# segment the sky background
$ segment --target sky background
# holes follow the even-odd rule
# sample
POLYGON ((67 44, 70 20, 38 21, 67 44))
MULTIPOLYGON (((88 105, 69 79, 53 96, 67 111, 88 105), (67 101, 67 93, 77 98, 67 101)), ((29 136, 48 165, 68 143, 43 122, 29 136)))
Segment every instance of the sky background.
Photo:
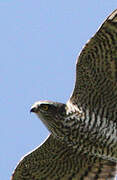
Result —
POLYGON ((77 56, 87 41, 94 34, 105 19, 113 10, 117 8, 117 0, 75 0, 71 1, 67 0, 0 0, 0 86, 0 123, 1 121, 0 130, 0 140, 1 144, 0 151, 0 180, 9 180, 13 170, 21 157, 41 144, 45 139, 49 133, 48 131, 41 121, 33 114, 29 113, 31 105, 38 100, 51 100, 65 103, 69 98, 74 86, 75 76, 75 65, 77 56))

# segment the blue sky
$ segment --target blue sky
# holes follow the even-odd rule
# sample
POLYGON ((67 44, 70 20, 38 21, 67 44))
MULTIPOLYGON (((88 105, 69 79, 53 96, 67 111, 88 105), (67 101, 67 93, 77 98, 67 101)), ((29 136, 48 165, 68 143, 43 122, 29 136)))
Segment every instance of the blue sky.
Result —
POLYGON ((9 180, 13 170, 21 157, 38 146, 47 136, 49 132, 40 120, 33 114, 29 113, 31 105, 36 101, 46 99, 65 103, 68 99, 73 89, 75 78, 75 66, 76 58, 84 45, 91 36, 96 32, 98 28, 104 20, 113 10, 117 8, 117 4, 116 0, 86 0, 76 0, 72 1, 64 0, 17 0, 0 0, 0 82, 1 86, 0 101, 1 117, 0 136, 1 140, 0 157, 0 180, 9 180))

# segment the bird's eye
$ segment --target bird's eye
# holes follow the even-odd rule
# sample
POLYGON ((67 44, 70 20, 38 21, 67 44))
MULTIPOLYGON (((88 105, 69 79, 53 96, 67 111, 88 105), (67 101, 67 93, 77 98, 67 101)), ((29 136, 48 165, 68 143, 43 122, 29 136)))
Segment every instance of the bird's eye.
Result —
POLYGON ((48 105, 41 105, 41 107, 40 108, 45 111, 47 111, 49 107, 48 105))

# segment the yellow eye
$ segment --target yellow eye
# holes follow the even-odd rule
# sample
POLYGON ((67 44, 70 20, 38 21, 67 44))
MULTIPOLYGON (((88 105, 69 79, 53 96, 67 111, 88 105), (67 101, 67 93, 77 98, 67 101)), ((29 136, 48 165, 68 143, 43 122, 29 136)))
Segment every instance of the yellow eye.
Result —
POLYGON ((43 105, 45 104, 41 105, 41 109, 45 111, 47 111, 49 107, 48 105, 43 105))

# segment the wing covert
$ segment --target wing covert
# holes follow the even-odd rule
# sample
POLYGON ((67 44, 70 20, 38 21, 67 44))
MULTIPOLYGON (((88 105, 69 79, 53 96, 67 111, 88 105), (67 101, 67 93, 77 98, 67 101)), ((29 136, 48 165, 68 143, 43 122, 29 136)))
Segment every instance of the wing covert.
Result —
POLYGON ((93 179, 100 180, 111 178, 114 179, 116 172, 116 164, 113 162, 107 161, 97 157, 89 156, 86 154, 80 154, 72 149, 69 148, 65 145, 54 139, 52 135, 50 135, 43 145, 39 147, 35 150, 23 158, 16 168, 13 174, 12 179, 13 180, 44 180, 95 180, 93 179))
POLYGON ((115 10, 106 20, 101 26, 94 36, 90 39, 83 49, 78 58, 76 68, 76 78, 75 87, 72 95, 70 99, 70 102, 74 104, 85 108, 87 107, 93 110, 95 108, 99 109, 101 107, 106 107, 109 109, 108 114, 110 111, 110 114, 115 111, 116 115, 117 115, 117 82, 117 10, 115 10))

